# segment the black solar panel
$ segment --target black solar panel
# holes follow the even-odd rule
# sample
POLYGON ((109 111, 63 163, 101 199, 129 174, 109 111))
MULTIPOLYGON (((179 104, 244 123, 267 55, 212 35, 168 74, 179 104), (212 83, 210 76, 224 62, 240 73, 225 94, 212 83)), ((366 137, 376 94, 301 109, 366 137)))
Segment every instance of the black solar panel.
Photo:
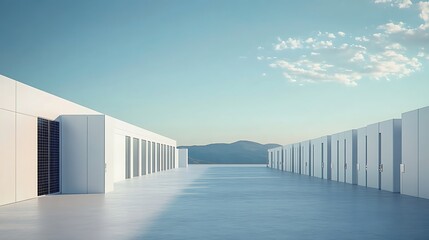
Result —
POLYGON ((48 162, 49 156, 49 133, 48 120, 43 119, 39 118, 38 121, 38 195, 45 195, 49 193, 49 183, 48 185, 49 179, 49 160, 48 162))
POLYGON ((38 195, 44 195, 52 193, 56 193, 60 191, 60 159, 59 132, 59 122, 46 120, 47 119, 38 118, 38 195))

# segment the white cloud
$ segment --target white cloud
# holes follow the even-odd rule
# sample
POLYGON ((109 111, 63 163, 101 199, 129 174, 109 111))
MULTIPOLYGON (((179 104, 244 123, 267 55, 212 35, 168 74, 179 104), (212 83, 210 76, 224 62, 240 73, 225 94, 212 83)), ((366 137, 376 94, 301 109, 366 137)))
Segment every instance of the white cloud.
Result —
POLYGON ((393 43, 385 47, 385 49, 392 50, 406 50, 405 47, 404 48, 401 44, 397 43, 393 43))
POLYGON ((363 52, 358 52, 348 61, 353 62, 357 62, 364 61, 365 59, 364 54, 363 56, 363 52))
POLYGON ((329 40, 327 41, 322 41, 324 40, 317 42, 315 42, 312 46, 314 49, 329 48, 333 46, 333 42, 329 40))
POLYGON ((370 63, 367 67, 368 74, 375 79, 389 79, 392 77, 403 78, 401 77, 407 76, 416 71, 420 70, 421 64, 417 58, 410 58, 400 53, 396 52, 392 50, 386 50, 384 52, 370 56, 370 63))
POLYGON ((278 43, 274 45, 274 49, 278 51, 284 50, 287 49, 295 49, 302 48, 302 43, 300 39, 289 38, 285 41, 280 38, 278 38, 278 43))
POLYGON ((320 30, 317 34, 318 37, 326 37, 331 39, 335 39, 336 37, 334 33, 326 32, 320 32, 320 30))
POLYGON ((258 45, 257 50, 264 50, 264 47, 260 46, 259 47, 258 45))
POLYGON ((287 44, 288 43, 291 49, 301 48, 302 46, 301 41, 297 39, 288 38, 287 44))
POLYGON ((404 8, 409 8, 412 4, 411 0, 375 0, 373 1, 377 4, 382 3, 391 3, 389 4, 393 7, 404 8))
POLYGON ((406 32, 408 30, 403 22, 400 22, 397 24, 391 22, 383 25, 381 25, 377 28, 379 29, 384 30, 386 34, 393 34, 402 32, 406 32))
POLYGON ((383 36, 383 34, 381 33, 375 33, 372 35, 376 40, 380 40, 383 36))
POLYGON ((339 82, 348 85, 352 86, 356 86, 358 81, 362 77, 358 74, 344 70, 341 72, 336 72, 330 73, 328 70, 334 66, 323 62, 315 62, 307 60, 302 60, 291 62, 284 60, 280 60, 270 65, 276 68, 280 68, 284 71, 283 76, 291 82, 297 82, 301 84, 305 82, 311 83, 318 82, 339 82))
POLYGON ((338 48, 341 49, 345 49, 349 47, 349 44, 345 43, 344 43, 338 48))
POLYGON ((389 38, 391 42, 392 41, 398 42, 406 46, 414 47, 419 46, 429 46, 429 2, 418 2, 419 10, 419 16, 423 23, 418 26, 412 27, 407 25, 403 22, 399 22, 397 23, 391 22, 378 26, 378 29, 384 30, 384 38, 387 39, 389 38))
POLYGON ((429 2, 419 2, 420 13, 419 16, 424 22, 424 24, 420 25, 420 27, 418 28, 425 30, 429 28, 429 2))
POLYGON ((263 56, 257 56, 257 60, 259 60, 260 61, 265 59, 265 57, 263 56))
MULTIPOLYGON (((290 82, 300 85, 310 83, 335 82, 355 87, 363 79, 391 80, 407 77, 422 68, 422 63, 429 59, 429 55, 425 49, 429 49, 429 1, 416 3, 416 8, 409 9, 417 11, 417 6, 422 23, 412 26, 404 22, 388 22, 371 30, 364 36, 357 36, 347 33, 347 39, 345 33, 340 31, 331 33, 318 31, 315 35, 302 38, 291 37, 286 40, 279 39, 274 48, 275 50, 296 49, 294 54, 284 55, 280 51, 276 54, 279 60, 265 58, 273 71, 279 71, 290 82)), ((411 7, 410 1, 385 0, 375 0, 376 3, 387 3, 399 8, 411 7)))
POLYGON ((355 40, 361 42, 367 42, 370 40, 365 36, 361 36, 363 37, 355 37, 355 40))
POLYGON ((315 42, 315 39, 310 37, 311 38, 307 38, 305 41, 305 43, 309 43, 308 44, 315 42))
POLYGON ((403 1, 398 1, 398 4, 397 4, 399 8, 409 8, 412 4, 411 0, 401 0, 403 1))
MULTIPOLYGON (((417 57, 410 57, 406 56, 406 48, 398 43, 391 43, 385 46, 381 42, 377 48, 372 47, 368 48, 366 45, 344 43, 337 48, 327 41, 317 41, 312 44, 319 44, 314 48, 320 48, 319 51, 311 51, 315 49, 304 48, 300 50, 306 53, 292 59, 286 60, 275 60, 269 64, 270 67, 281 71, 284 77, 293 83, 301 84, 306 83, 331 82, 336 82, 350 86, 356 86, 360 80, 364 78, 371 79, 384 79, 388 80, 396 78, 402 78, 420 70, 422 65, 419 60, 428 57, 421 54, 417 57), (322 46, 330 46, 330 48, 322 48, 322 46)), ((363 42, 362 44, 372 45, 372 42, 363 42)))
POLYGON ((278 43, 274 45, 274 49, 278 51, 280 51, 286 49, 287 49, 287 47, 286 42, 280 39, 279 38, 279 42, 278 43))
POLYGON ((404 34, 413 35, 419 34, 428 36, 429 32, 425 31, 429 29, 429 2, 419 2, 419 9, 420 11, 419 16, 423 21, 423 23, 417 28, 411 28, 404 25, 406 24, 402 22, 396 23, 391 22, 383 25, 381 25, 377 28, 384 30, 386 34, 396 34, 400 33, 404 34))
POLYGON ((268 74, 265 73, 262 73, 261 76, 264 77, 268 74))
POLYGON ((360 74, 352 72, 347 72, 345 73, 335 73, 333 76, 335 81, 342 83, 346 85, 353 86, 357 86, 357 81, 361 79, 362 77, 360 74))
POLYGON ((424 52, 424 48, 422 48, 418 53, 416 56, 419 58, 429 60, 429 54, 428 54, 424 52))
POLYGON ((376 4, 381 3, 385 3, 392 2, 392 0, 374 0, 374 1, 376 4))

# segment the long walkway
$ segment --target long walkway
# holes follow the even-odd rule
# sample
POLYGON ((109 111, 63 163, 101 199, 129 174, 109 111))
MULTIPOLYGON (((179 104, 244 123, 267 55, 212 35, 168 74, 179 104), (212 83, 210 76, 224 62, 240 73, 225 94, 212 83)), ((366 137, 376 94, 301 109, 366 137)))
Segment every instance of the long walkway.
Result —
POLYGON ((104 195, 67 195, 47 196, 0 207, 0 239, 188 239, 203 240, 214 239, 373 239, 429 239, 429 200, 421 199, 382 191, 269 169, 263 166, 235 165, 192 165, 187 169, 180 169, 128 180, 115 184, 115 191, 104 195))

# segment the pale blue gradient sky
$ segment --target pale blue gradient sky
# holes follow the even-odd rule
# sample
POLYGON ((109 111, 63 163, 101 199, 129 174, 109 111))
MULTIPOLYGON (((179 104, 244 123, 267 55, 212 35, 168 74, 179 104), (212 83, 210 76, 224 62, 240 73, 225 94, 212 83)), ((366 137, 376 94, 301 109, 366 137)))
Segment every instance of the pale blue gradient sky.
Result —
POLYGON ((339 0, 279 1, 189 1, 40 1, 0 0, 0 73, 22 82, 123 120, 176 139, 180 145, 203 144, 215 142, 230 142, 245 139, 266 143, 271 142, 285 144, 359 127, 374 122, 400 116, 402 112, 429 105, 429 27, 426 3, 392 0, 387 3, 376 3, 372 0, 350 1, 339 0))

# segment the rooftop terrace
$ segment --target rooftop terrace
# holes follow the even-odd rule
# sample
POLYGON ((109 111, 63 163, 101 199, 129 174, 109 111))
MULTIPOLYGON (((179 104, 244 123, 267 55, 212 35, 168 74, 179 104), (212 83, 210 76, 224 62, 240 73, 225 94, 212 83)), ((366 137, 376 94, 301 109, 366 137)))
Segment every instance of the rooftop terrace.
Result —
POLYGON ((0 207, 0 239, 199 239, 376 239, 429 239, 429 200, 423 199, 341 183, 270 169, 260 165, 192 165, 187 169, 178 169, 128 180, 115 184, 115 191, 104 195, 51 195, 0 207))

